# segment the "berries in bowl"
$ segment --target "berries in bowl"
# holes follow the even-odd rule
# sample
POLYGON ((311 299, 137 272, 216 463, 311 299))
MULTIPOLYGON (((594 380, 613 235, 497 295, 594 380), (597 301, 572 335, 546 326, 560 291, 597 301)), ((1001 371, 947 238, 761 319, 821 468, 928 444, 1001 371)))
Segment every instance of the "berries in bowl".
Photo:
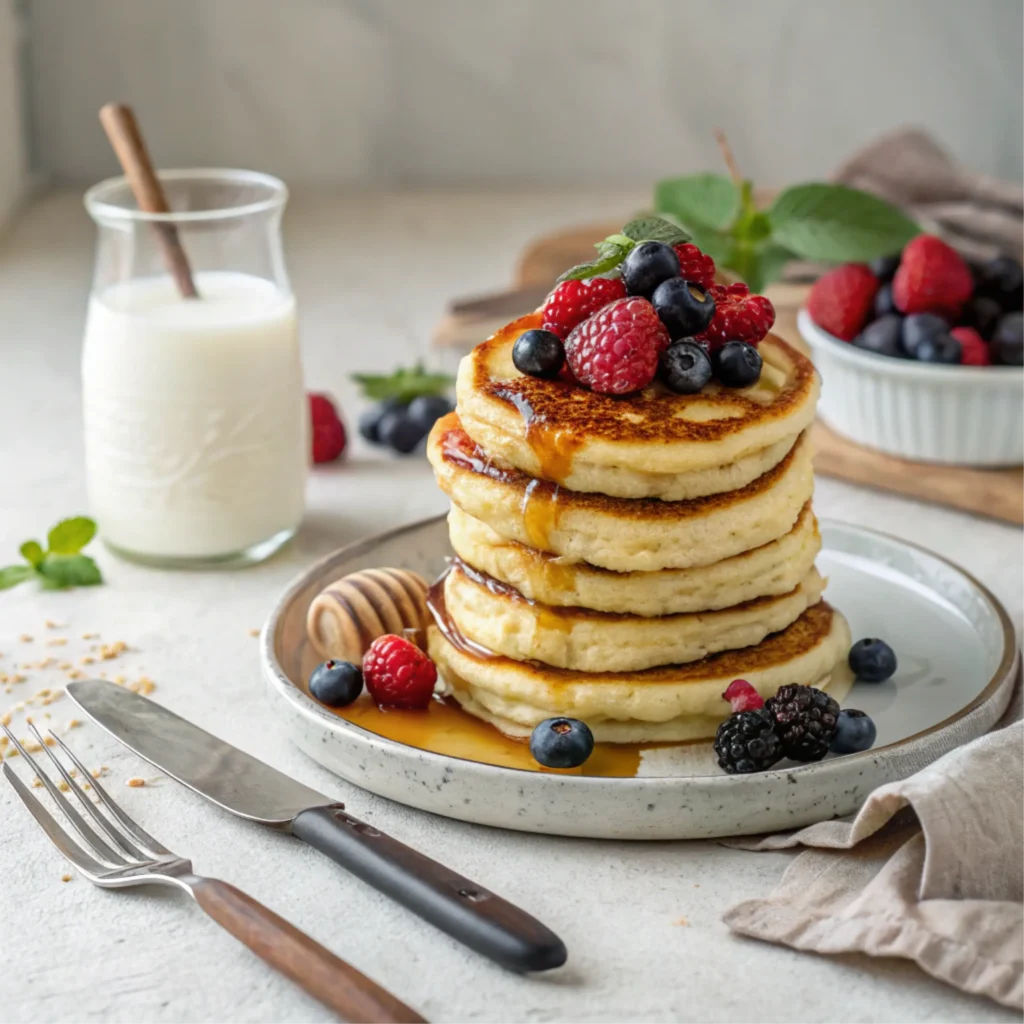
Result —
POLYGON ((907 244, 900 255, 864 264, 844 264, 826 273, 815 284, 797 321, 823 379, 820 415, 836 432, 864 445, 910 460, 977 466, 1010 466, 1024 463, 1024 376, 1024 315, 1021 311, 1021 264, 1005 256, 973 269, 956 251, 935 236, 919 235, 907 244))

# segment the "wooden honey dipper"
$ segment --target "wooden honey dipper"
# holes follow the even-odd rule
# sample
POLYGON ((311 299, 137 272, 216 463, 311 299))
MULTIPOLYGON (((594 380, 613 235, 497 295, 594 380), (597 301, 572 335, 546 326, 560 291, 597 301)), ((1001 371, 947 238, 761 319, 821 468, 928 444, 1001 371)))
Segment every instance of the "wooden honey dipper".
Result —
POLYGON ((387 634, 401 635, 408 630, 416 631, 416 642, 421 643, 430 615, 426 603, 428 580, 415 572, 394 568, 365 569, 348 575, 325 587, 313 601, 307 615, 307 632, 313 647, 322 658, 351 662, 360 666, 364 653, 377 637, 387 634))

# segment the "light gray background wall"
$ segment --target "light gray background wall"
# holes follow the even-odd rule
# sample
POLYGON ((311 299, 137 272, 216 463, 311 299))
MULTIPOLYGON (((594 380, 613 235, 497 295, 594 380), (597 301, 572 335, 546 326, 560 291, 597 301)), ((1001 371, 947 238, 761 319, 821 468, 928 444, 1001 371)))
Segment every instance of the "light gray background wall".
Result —
POLYGON ((113 159, 96 121, 97 107, 115 97, 135 104, 161 165, 242 164, 276 172, 294 183, 617 181, 719 166, 712 127, 725 129, 745 172, 766 184, 826 174, 848 153, 884 130, 910 122, 931 128, 955 155, 981 170, 1011 178, 1022 175, 1022 5, 1020 0, 87 0, 28 0, 33 40, 31 79, 34 163, 57 180, 90 180, 114 172, 113 159))

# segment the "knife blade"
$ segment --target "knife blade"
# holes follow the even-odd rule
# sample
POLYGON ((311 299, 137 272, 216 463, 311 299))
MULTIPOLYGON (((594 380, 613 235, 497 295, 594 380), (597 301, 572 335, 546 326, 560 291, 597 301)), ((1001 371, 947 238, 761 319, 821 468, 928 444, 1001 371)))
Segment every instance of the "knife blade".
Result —
POLYGON ((122 744, 172 778, 235 815, 294 834, 348 870, 469 947, 509 969, 520 972, 548 970, 563 965, 568 953, 559 937, 534 917, 483 887, 348 814, 341 803, 297 781, 204 730, 152 700, 102 679, 70 682, 65 691, 81 709, 122 744))

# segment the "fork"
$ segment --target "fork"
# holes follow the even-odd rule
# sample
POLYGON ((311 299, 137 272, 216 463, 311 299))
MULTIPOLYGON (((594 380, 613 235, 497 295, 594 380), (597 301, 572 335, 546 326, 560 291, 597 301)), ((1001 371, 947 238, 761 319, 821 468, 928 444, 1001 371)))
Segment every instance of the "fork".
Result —
POLYGON ((89 824, 5 725, 2 730, 43 785, 84 845, 77 844, 34 796, 5 760, 1 771, 53 844, 92 884, 109 889, 156 883, 183 889, 212 918, 265 961, 348 1021, 411 1024, 425 1020, 385 989, 251 897, 224 881, 194 874, 191 862, 167 849, 126 814, 57 734, 49 733, 83 778, 88 780, 107 815, 102 813, 58 758, 33 723, 28 727, 93 823, 89 824))

